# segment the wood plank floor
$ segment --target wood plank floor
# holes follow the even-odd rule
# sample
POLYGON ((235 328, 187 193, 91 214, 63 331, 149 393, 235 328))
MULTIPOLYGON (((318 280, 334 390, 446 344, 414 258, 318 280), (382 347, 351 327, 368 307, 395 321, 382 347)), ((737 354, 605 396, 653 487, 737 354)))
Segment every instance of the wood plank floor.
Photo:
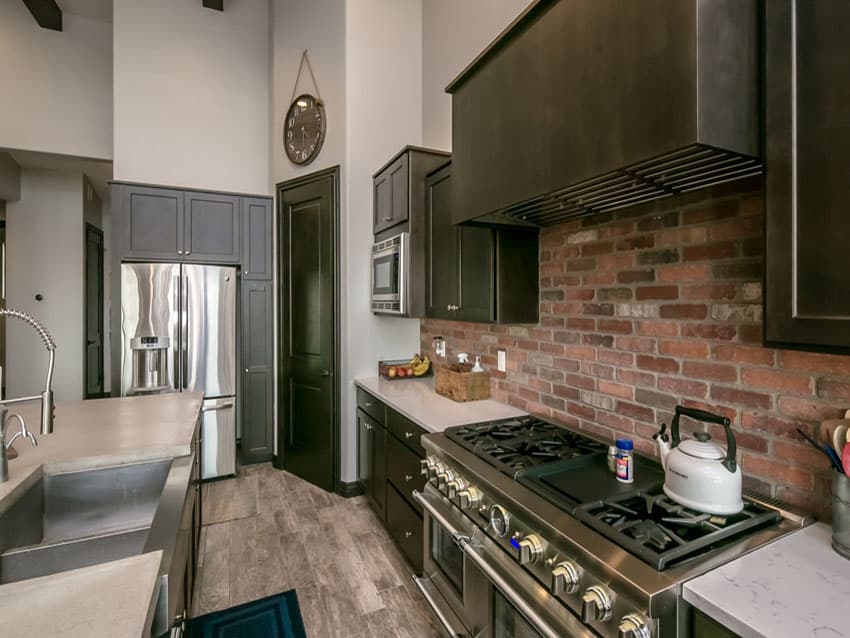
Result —
POLYGON ((209 483, 204 486, 203 523, 193 614, 200 615, 293 588, 297 594, 309 638, 341 637, 362 638, 427 638, 439 636, 422 598, 411 579, 412 571, 363 497, 347 499, 326 492, 286 472, 276 470, 269 464, 244 467, 236 478, 209 483))

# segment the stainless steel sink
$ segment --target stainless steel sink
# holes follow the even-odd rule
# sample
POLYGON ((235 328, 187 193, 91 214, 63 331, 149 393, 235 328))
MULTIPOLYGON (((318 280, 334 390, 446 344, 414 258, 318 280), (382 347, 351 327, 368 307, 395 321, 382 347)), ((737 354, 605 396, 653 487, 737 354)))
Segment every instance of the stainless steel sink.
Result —
POLYGON ((51 574, 140 554, 153 549, 147 543, 173 463, 171 459, 80 471, 45 475, 20 496, 12 506, 0 515, 0 584, 51 574))

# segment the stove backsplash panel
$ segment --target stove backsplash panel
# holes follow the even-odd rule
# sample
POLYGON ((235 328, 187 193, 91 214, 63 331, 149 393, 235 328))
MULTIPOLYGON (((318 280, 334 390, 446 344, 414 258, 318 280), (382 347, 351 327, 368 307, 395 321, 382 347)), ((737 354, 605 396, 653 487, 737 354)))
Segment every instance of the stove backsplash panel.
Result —
MULTIPOLYGON (((610 440, 622 432, 633 436, 641 453, 656 454, 651 436, 669 418, 676 401, 728 415, 733 420, 747 486, 828 517, 830 472, 823 456, 807 446, 795 431, 798 426, 811 430, 819 420, 841 416, 850 404, 850 357, 762 347, 763 195, 761 178, 735 182, 706 190, 543 229, 540 244, 540 323, 533 325, 504 325, 432 320, 421 321, 421 349, 435 359, 431 340, 439 334, 447 339, 450 354, 463 351, 482 355, 482 361, 491 371, 493 397, 610 440), (497 350, 507 350, 507 375, 496 372, 497 350)), ((722 430, 711 433, 722 440, 722 430)))

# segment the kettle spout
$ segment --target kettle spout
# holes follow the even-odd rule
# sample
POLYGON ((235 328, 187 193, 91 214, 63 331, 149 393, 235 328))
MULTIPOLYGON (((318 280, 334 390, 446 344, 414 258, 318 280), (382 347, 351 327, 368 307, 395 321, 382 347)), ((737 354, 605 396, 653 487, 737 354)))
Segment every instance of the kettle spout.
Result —
POLYGON ((653 437, 655 439, 659 453, 660 458, 663 469, 666 471, 666 458, 670 451, 669 441, 669 437, 667 433, 667 426, 663 422, 661 428, 653 437))

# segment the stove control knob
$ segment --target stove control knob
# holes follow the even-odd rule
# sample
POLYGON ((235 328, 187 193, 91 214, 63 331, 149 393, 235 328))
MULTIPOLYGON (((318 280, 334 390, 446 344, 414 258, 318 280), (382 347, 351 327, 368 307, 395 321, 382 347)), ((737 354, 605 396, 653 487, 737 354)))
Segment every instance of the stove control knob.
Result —
POLYGON ((477 507, 481 501, 482 496, 480 491, 475 487, 467 487, 467 488, 459 490, 457 494, 458 502, 460 508, 465 510, 477 507))
POLYGON ((441 462, 437 462, 428 468, 428 477, 431 482, 435 483, 438 475, 447 469, 441 462))
POLYGON ((559 563, 552 569, 551 578, 551 591, 553 595, 572 594, 577 591, 580 579, 580 574, 579 569, 572 561, 564 561, 559 563))
POLYGON ((510 543, 518 563, 522 565, 535 562, 543 553, 543 547, 540 538, 534 534, 529 534, 523 538, 517 535, 510 539, 510 543))
POLYGON ((588 588, 582 596, 582 621, 586 623, 594 621, 606 621, 611 617, 612 603, 612 598, 610 592, 607 588, 595 585, 588 588))
POLYGON ((452 470, 446 469, 443 472, 437 475, 437 486, 439 490, 445 494, 448 491, 447 484, 455 479, 455 474, 452 470))
POLYGON ((650 638, 651 634, 649 626, 645 618, 635 613, 631 613, 626 615, 622 618, 618 627, 618 634, 619 638, 650 638))
POLYGON ((430 456, 420 461, 420 474, 424 476, 429 476, 429 472, 430 468, 434 467, 436 462, 432 456, 430 456))
POLYGON ((464 489, 467 484, 465 480, 457 476, 452 480, 447 482, 447 496, 451 499, 455 499, 459 491, 464 489))
POLYGON ((510 517, 506 510, 502 507, 494 504, 490 507, 489 512, 490 525, 496 534, 501 537, 505 536, 509 527, 510 517))

